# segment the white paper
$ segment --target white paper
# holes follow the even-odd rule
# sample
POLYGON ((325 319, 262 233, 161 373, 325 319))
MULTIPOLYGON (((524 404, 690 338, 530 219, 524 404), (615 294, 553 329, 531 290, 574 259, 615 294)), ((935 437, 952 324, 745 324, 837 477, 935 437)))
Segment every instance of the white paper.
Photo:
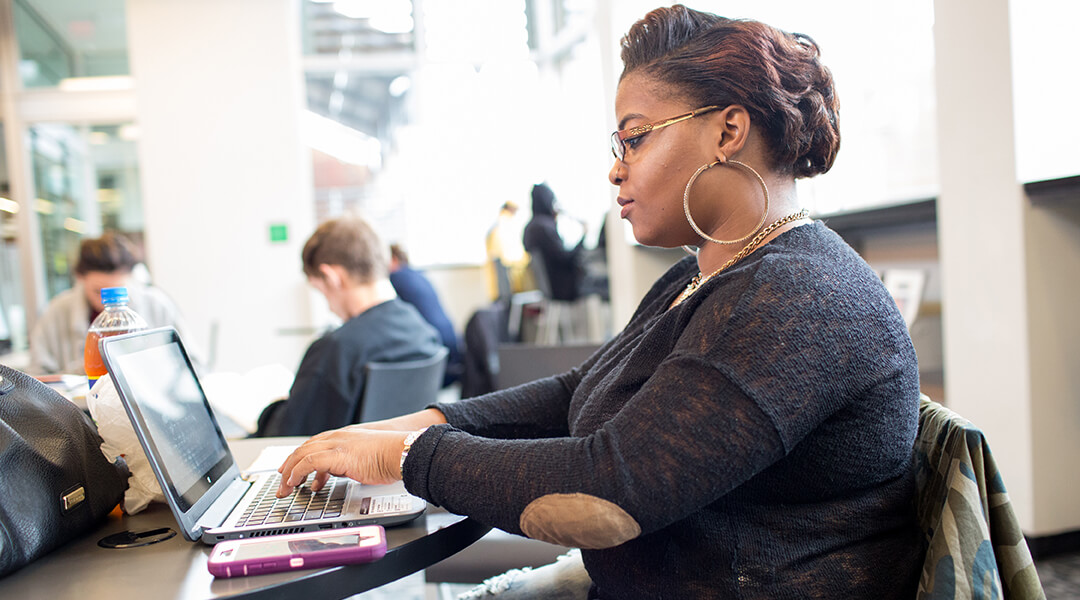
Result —
POLYGON ((249 433, 254 433, 257 428, 258 418, 265 407, 275 400, 287 398, 294 378, 293 373, 280 364, 272 364, 255 368, 243 374, 235 373, 213 373, 205 376, 200 374, 200 381, 213 410, 217 413, 223 414, 249 433))
POLYGON ((290 445, 288 446, 268 446, 263 449, 258 456, 244 472, 245 475, 261 472, 269 472, 276 471, 283 464, 285 460, 297 447, 296 445, 290 445))

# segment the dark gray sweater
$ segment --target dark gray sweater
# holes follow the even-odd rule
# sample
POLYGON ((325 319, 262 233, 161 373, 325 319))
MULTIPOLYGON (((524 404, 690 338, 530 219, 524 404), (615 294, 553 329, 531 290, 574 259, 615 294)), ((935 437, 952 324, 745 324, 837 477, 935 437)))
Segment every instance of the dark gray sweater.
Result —
POLYGON ((698 269, 690 257, 671 268, 646 295, 625 330, 581 366, 564 374, 463 402, 439 405, 450 423, 430 428, 414 445, 403 470, 408 490, 434 503, 513 533, 521 533, 521 513, 533 500, 549 494, 586 494, 614 503, 640 525, 641 535, 612 548, 582 551, 596 598, 913 598, 922 556, 913 510, 912 447, 917 428, 918 374, 915 353, 902 318, 877 276, 836 234, 819 222, 788 231, 710 281, 677 308, 666 309, 698 269))

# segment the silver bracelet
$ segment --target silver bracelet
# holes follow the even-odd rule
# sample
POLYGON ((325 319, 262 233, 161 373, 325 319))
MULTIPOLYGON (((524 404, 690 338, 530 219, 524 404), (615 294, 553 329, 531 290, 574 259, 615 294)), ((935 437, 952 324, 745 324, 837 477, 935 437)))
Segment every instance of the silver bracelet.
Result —
POLYGON ((415 442, 428 428, 426 427, 419 430, 411 432, 405 439, 400 459, 399 470, 403 476, 403 469, 405 461, 412 446, 415 442))

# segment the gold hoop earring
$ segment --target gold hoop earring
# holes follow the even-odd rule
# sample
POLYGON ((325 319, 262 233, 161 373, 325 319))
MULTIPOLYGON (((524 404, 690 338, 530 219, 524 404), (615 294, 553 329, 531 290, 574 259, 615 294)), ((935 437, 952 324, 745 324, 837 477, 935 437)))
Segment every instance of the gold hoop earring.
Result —
POLYGON ((692 256, 697 257, 699 250, 688 245, 682 245, 681 247, 688 255, 692 256))
POLYGON ((692 175, 685 188, 683 204, 686 219, 696 233, 703 238, 716 244, 727 245, 735 244, 745 241, 754 235, 764 226, 769 210, 769 193, 765 181, 755 169, 739 161, 719 159, 719 160, 703 165, 692 175), (764 211, 758 224, 751 232, 740 238, 732 240, 721 240, 711 237, 698 226, 691 216, 689 206, 689 198, 691 187, 702 172, 719 164, 733 164, 748 170, 757 179, 763 190, 765 201, 764 211))

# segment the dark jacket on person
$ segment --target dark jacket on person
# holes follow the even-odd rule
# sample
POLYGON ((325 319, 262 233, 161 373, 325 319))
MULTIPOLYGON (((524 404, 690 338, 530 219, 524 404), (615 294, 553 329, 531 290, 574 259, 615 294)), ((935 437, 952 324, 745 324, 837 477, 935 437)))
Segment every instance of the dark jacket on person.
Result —
POLYGON ((309 346, 298 369, 288 399, 268 407, 259 420, 258 436, 275 436, 312 435, 354 423, 360 412, 365 380, 365 366, 371 362, 402 362, 432 357, 442 345, 436 332, 420 315, 415 308, 399 299, 395 298, 370 308, 318 339, 309 346))
POLYGON ((444 382, 444 386, 454 382, 460 377, 462 366, 462 352, 454 328, 441 303, 436 291, 424 274, 405 264, 389 275, 391 283, 400 299, 414 306, 425 320, 437 330, 444 346, 446 346, 449 352, 444 382))
POLYGON ((567 249, 557 229, 554 193, 544 184, 537 184, 532 191, 532 217, 523 231, 523 243, 526 250, 532 256, 540 255, 551 287, 551 297, 555 300, 574 301, 580 296, 580 284, 583 273, 581 258, 584 248, 582 242, 572 249, 567 249))

